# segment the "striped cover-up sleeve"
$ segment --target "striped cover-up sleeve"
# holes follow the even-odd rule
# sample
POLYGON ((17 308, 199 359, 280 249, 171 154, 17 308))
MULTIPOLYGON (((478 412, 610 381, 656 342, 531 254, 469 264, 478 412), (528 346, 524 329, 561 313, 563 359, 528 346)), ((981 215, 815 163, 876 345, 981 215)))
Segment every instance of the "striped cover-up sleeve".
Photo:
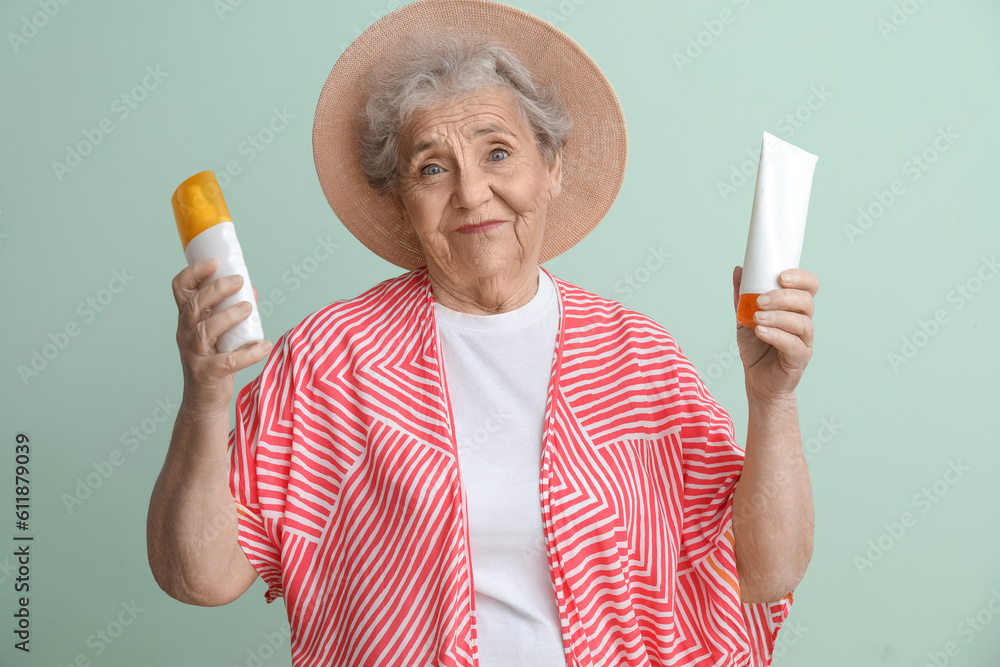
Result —
POLYGON ((292 352, 289 341, 290 332, 286 332, 275 344, 259 376, 240 390, 236 404, 236 423, 229 435, 230 485, 238 515, 238 540, 249 560, 269 587, 264 597, 269 603, 284 593, 281 572, 281 549, 283 538, 283 517, 294 433, 293 422, 294 373, 292 352))
POLYGON ((732 656, 734 665, 750 667, 767 667, 771 662, 777 633, 790 611, 792 592, 777 602, 748 604, 741 602, 735 555, 733 525, 733 494, 741 473, 745 454, 735 439, 733 423, 728 413, 712 398, 693 366, 677 348, 675 369, 680 401, 689 416, 681 430, 684 483, 682 510, 684 526, 681 545, 681 561, 687 559, 691 567, 681 578, 681 597, 687 601, 686 613, 696 614, 705 635, 701 640, 732 656))

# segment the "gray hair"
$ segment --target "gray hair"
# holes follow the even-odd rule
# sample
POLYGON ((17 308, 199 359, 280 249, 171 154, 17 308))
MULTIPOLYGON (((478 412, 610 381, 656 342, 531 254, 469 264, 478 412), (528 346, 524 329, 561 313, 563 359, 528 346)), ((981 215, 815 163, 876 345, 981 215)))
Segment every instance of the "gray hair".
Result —
POLYGON ((543 87, 535 83, 530 71, 516 55, 504 46, 493 42, 478 41, 456 34, 439 34, 407 50, 394 66, 370 75, 369 90, 373 91, 360 113, 359 153, 362 170, 370 186, 381 195, 389 193, 398 183, 399 135, 415 113, 477 90, 504 87, 513 93, 516 107, 526 125, 532 128, 540 154, 551 164, 564 145, 573 123, 554 87, 543 87))

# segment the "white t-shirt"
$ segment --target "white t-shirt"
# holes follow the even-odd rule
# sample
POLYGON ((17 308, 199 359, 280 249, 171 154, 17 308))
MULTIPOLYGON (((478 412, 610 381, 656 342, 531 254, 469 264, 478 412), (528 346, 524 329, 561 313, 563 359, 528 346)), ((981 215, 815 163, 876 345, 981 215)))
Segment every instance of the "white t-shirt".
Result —
POLYGON ((533 298, 518 309, 495 315, 482 316, 454 311, 435 301, 434 306, 440 334, 446 381, 454 415, 461 473, 467 501, 480 663, 481 667, 566 667, 558 613, 545 550, 539 486, 544 415, 559 320, 559 306, 554 284, 539 267, 538 288, 533 298))

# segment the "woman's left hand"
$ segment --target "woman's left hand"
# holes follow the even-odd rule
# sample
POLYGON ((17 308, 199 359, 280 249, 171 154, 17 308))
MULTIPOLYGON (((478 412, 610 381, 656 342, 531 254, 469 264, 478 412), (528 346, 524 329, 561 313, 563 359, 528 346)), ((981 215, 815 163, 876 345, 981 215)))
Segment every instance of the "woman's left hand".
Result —
MULTIPOLYGON (((737 338, 745 370, 748 398, 755 397, 763 401, 776 402, 791 397, 812 355, 814 298, 820 285, 816 275, 804 269, 787 269, 778 280, 780 288, 763 293, 770 300, 755 314, 756 328, 750 328, 737 324, 737 338)), ((734 309, 738 308, 742 267, 737 266, 733 273, 734 296, 734 309)))

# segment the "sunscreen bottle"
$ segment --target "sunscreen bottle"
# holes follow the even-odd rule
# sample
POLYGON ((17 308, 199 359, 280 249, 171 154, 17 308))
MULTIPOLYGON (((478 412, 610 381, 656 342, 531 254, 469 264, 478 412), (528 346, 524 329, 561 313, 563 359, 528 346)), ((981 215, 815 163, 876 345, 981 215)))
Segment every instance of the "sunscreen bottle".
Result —
POLYGON ((219 352, 228 352, 264 339, 258 309, 241 249, 230 215, 214 172, 203 171, 183 181, 173 194, 171 201, 184 253, 189 266, 200 260, 211 257, 217 259, 217 271, 203 283, 208 284, 222 277, 237 274, 243 276, 243 284, 237 293, 226 298, 213 309, 213 315, 246 300, 253 306, 250 316, 219 336, 215 346, 219 352))
POLYGON ((764 131, 739 294, 737 322, 744 327, 755 328, 754 314, 758 311, 757 298, 763 293, 779 288, 778 277, 783 270, 799 267, 812 183, 817 157, 764 131))

